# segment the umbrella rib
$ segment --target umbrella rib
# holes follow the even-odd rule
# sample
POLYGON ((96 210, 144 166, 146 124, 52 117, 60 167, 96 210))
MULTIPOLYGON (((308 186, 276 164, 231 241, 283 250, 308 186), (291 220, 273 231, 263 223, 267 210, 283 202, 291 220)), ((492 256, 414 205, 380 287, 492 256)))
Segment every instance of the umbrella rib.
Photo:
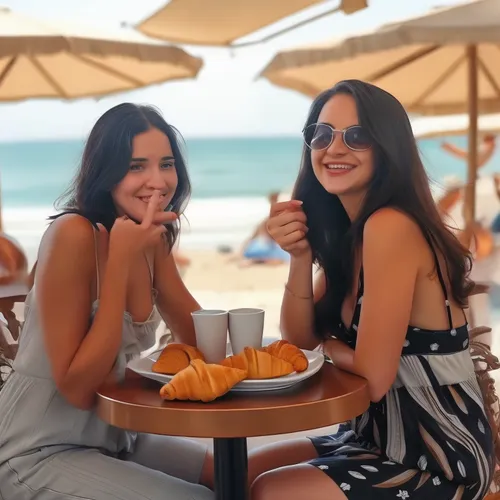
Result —
POLYGON ((438 77, 414 102, 412 106, 407 106, 410 110, 413 106, 417 107, 420 106, 423 101, 433 92, 443 84, 454 72, 458 70, 459 66, 465 61, 466 56, 462 55, 459 59, 456 60, 453 64, 449 66, 447 70, 438 77))
POLYGON ((69 98, 65 91, 50 74, 43 66, 40 61, 33 57, 32 55, 27 56, 30 61, 54 90, 58 93, 57 94, 65 98, 69 98))
POLYGON ((71 56, 89 65, 104 71, 108 73, 136 86, 142 86, 144 83, 141 81, 125 74, 115 69, 93 60, 89 59, 83 55, 77 54, 72 53, 71 56))
POLYGON ((490 84, 493 88, 497 95, 497 97, 500 97, 500 87, 495 80, 491 72, 487 66, 484 62, 479 56, 478 58, 478 64, 479 68, 483 71, 486 78, 490 84))
POLYGON ((369 76, 366 80, 372 82, 384 77, 391 73, 396 71, 422 57, 424 57, 429 54, 440 48, 440 45, 435 45, 423 48, 413 53, 402 59, 401 59, 377 72, 376 72, 369 76))
POLYGON ((4 81, 12 70, 17 60, 18 56, 13 56, 0 74, 0 85, 2 85, 4 81))
POLYGON ((260 44, 263 44, 273 39, 283 35, 298 28, 302 27, 315 21, 336 13, 342 10, 342 2, 337 6, 324 12, 307 19, 303 20, 269 35, 257 40, 245 42, 236 43, 232 43, 232 41, 226 42, 229 47, 234 49, 239 48, 248 47, 260 44))

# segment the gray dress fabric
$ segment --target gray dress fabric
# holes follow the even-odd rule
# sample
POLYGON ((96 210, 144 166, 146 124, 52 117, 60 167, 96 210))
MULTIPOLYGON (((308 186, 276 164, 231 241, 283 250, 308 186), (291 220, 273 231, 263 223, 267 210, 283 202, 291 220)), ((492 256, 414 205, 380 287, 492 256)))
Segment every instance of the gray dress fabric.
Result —
MULTIPOLYGON (((212 500, 215 494, 198 483, 206 453, 206 447, 189 439, 134 433, 114 427, 99 419, 94 411, 84 411, 71 406, 58 391, 52 376, 49 360, 44 345, 37 305, 36 285, 27 296, 24 323, 13 371, 0 393, 0 500, 212 500)), ((158 311, 154 307, 150 316, 144 323, 133 322, 130 313, 124 313, 122 346, 115 365, 117 376, 122 376, 127 361, 153 346, 155 342, 155 332, 160 320, 158 311)), ((90 313, 92 320, 99 305, 96 299, 90 313)))

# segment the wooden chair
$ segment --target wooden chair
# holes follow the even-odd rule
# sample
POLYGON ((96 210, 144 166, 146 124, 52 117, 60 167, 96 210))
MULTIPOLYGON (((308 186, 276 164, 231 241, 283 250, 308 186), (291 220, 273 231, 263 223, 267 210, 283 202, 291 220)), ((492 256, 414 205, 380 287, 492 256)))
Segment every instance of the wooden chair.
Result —
POLYGON ((24 283, 20 283, 4 286, 0 286, 0 313, 3 317, 3 321, 0 317, 0 350, 8 359, 13 360, 17 352, 17 345, 22 323, 16 316, 14 309, 15 303, 24 303, 28 292, 33 287, 36 268, 36 262, 24 283), (10 335, 10 339, 6 338, 10 335))
MULTIPOLYGON (((477 319, 480 314, 471 307, 467 312, 468 321, 472 328, 469 333, 470 337, 470 350, 473 358, 476 375, 484 400, 490 425, 493 431, 495 448, 497 460, 497 466, 490 492, 485 498, 485 500, 500 500, 500 401, 495 388, 495 382, 491 375, 491 372, 500 368, 500 364, 499 360, 491 351, 491 338, 492 328, 479 325, 477 319)), ((481 283, 477 283, 471 292, 470 296, 476 296, 482 294, 488 294, 489 289, 488 285, 481 283)))

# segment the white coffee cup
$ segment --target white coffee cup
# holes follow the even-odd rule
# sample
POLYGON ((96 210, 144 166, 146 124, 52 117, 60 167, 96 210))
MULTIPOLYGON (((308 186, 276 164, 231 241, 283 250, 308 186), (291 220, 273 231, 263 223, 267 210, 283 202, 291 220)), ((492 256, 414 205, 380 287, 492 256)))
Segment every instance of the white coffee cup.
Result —
POLYGON ((226 357, 226 353, 228 326, 228 312, 224 310, 206 310, 202 309, 191 313, 193 319, 195 331, 197 347, 204 355, 206 363, 218 363, 226 357))
POLYGON ((263 336, 265 310, 256 308, 241 308, 237 309, 233 309, 229 311, 229 337, 233 354, 238 354, 243 351, 245 347, 249 346, 257 349, 261 347, 263 336))

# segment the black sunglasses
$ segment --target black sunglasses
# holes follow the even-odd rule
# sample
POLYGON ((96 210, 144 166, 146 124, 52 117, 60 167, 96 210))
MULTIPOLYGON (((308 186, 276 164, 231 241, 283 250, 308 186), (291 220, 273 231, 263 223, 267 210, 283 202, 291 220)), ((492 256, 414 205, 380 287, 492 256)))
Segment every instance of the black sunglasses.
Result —
POLYGON ((373 146, 374 142, 369 133, 361 125, 354 125, 342 130, 335 129, 330 125, 323 123, 315 123, 304 128, 303 133, 304 143, 312 150, 317 151, 327 149, 333 142, 336 133, 342 134, 342 138, 345 145, 350 149, 354 151, 365 151, 369 149, 373 146))

